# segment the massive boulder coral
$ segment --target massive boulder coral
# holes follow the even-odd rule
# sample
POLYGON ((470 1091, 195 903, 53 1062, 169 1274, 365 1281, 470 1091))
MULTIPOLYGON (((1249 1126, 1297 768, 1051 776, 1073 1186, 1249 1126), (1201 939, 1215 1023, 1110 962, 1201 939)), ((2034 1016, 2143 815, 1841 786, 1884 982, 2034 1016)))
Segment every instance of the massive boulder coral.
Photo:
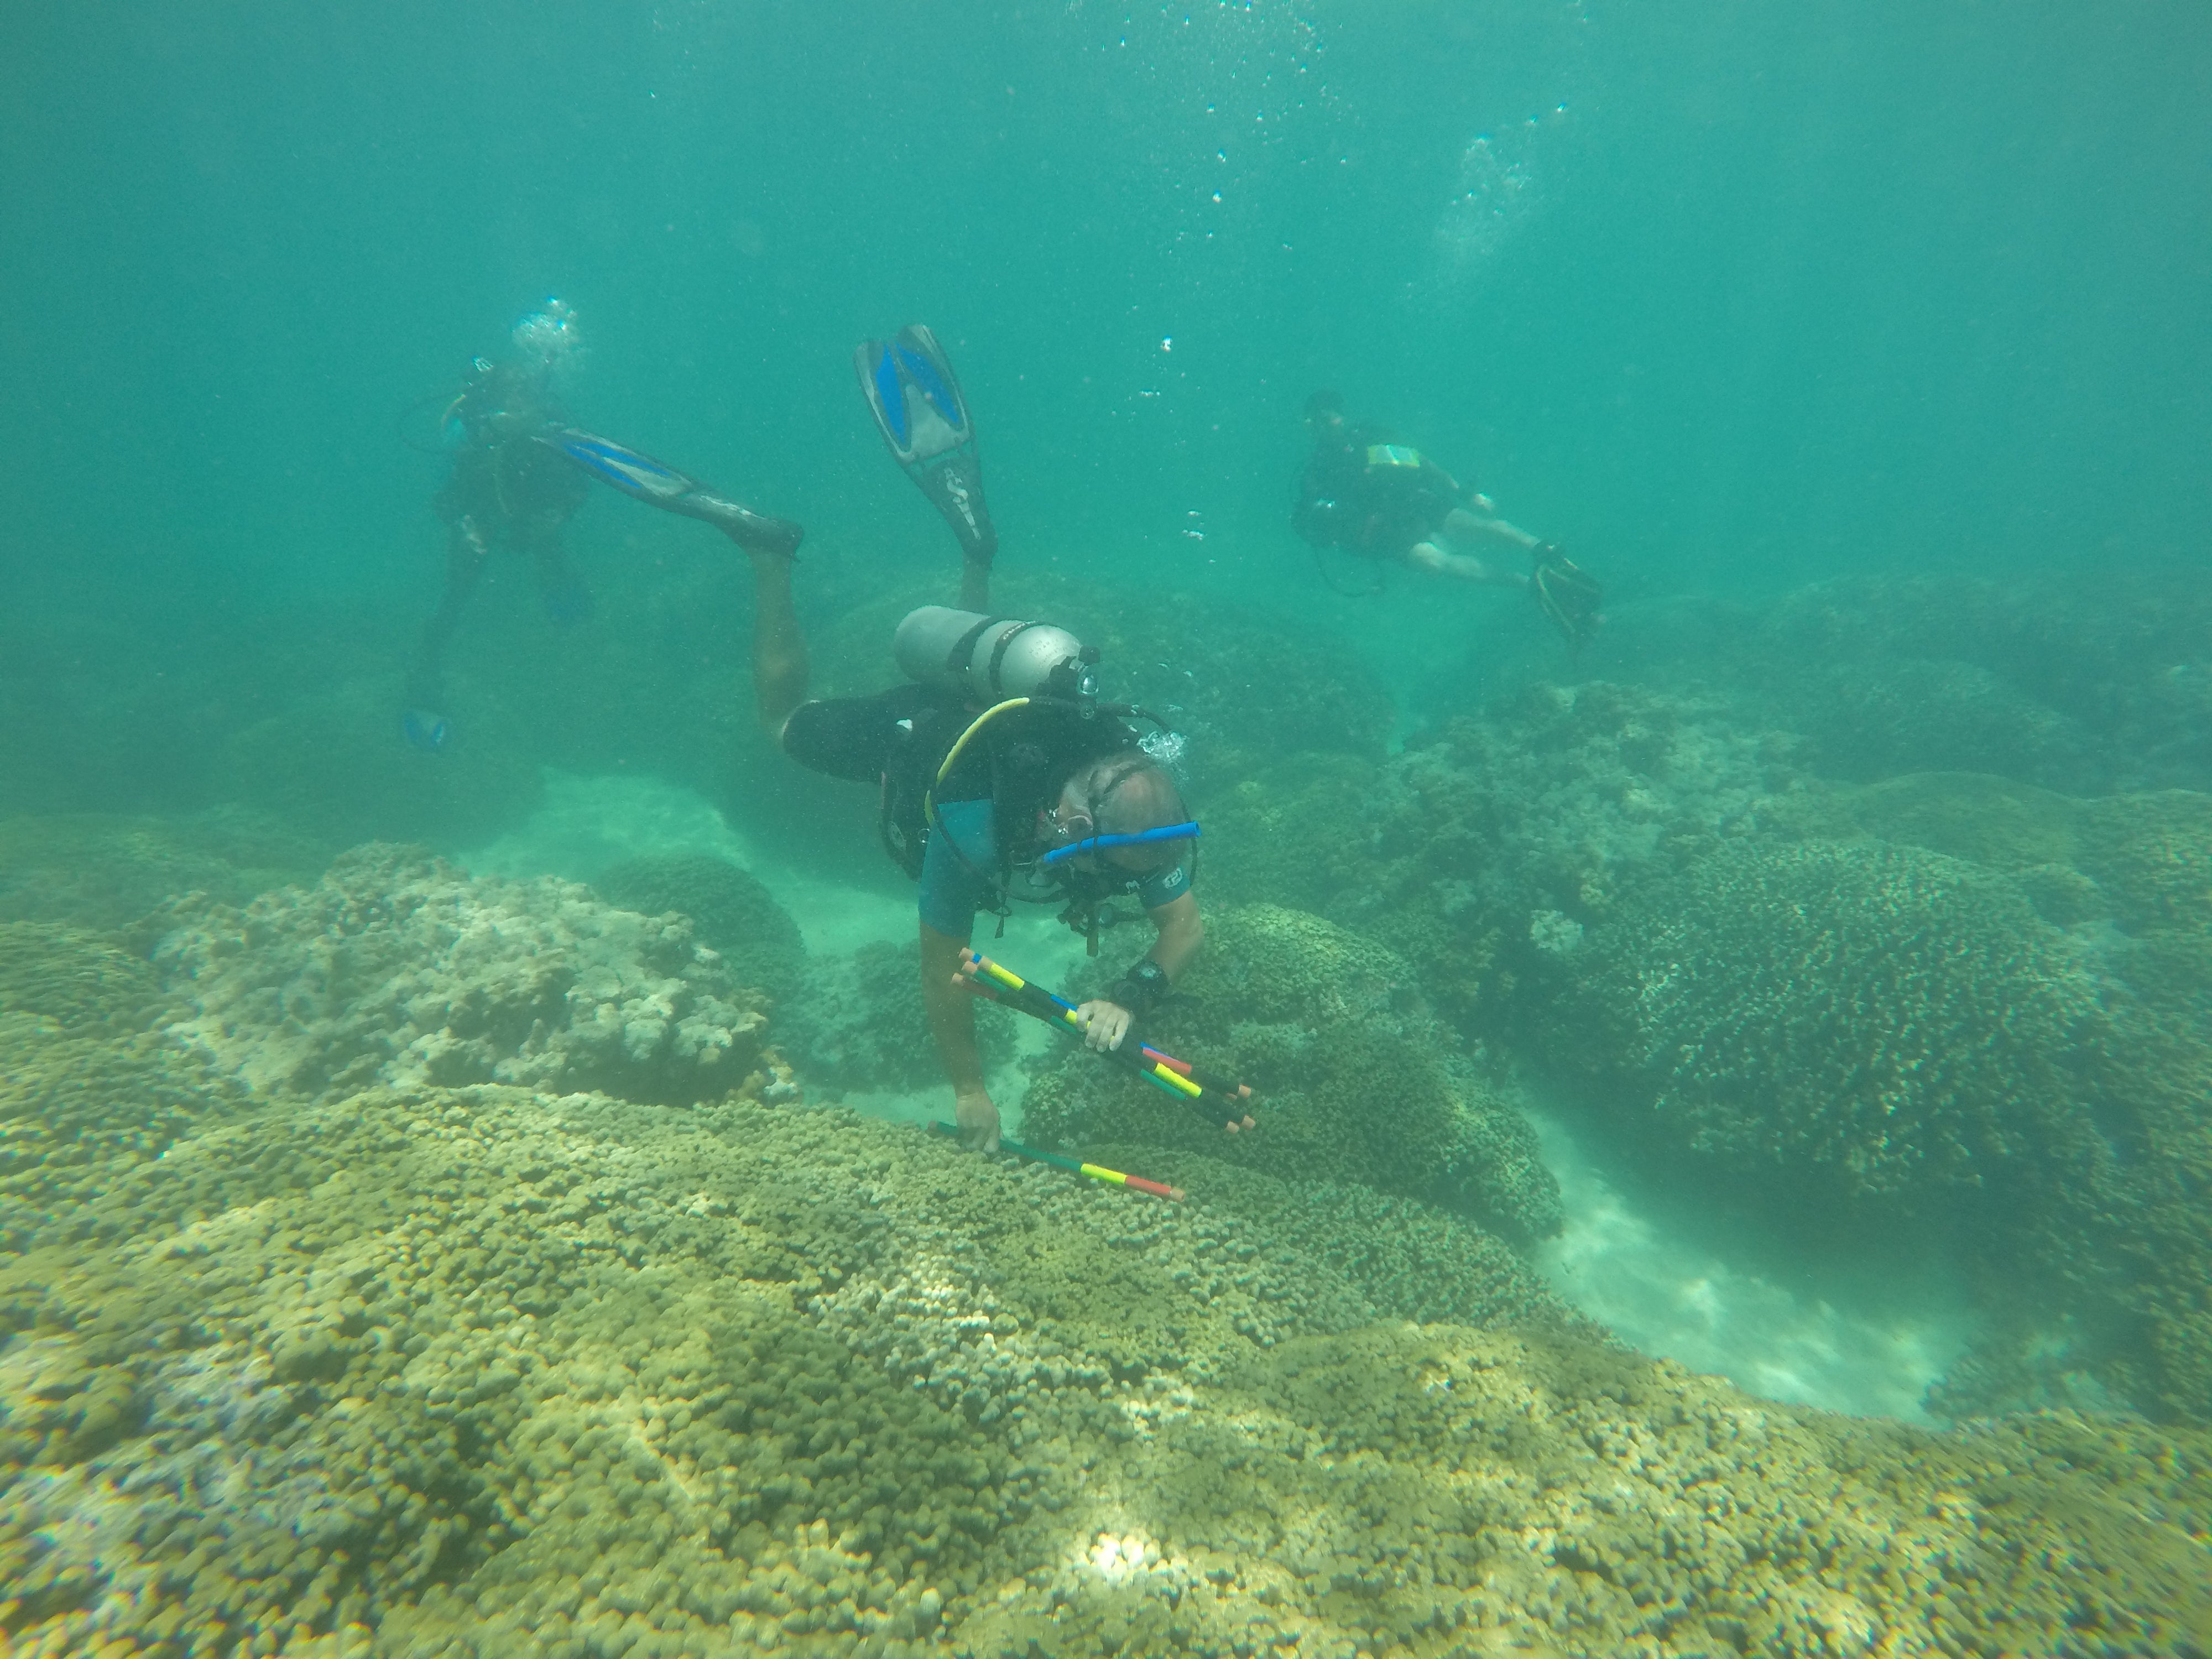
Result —
POLYGON ((799 928, 762 881, 728 859, 702 853, 635 855, 608 868, 592 882, 592 888, 611 904, 650 916, 676 912, 690 919, 698 941, 718 951, 734 971, 754 976, 751 981, 781 1002, 791 994, 805 966, 805 951, 799 928))
POLYGON ((1249 1085, 1262 1096, 1258 1130, 1231 1137, 1170 1098, 1072 1047, 1031 1086, 1024 1106, 1026 1131, 1057 1146, 1132 1141, 1200 1151, 1278 1176, 1352 1182, 1432 1200, 1471 1215, 1492 1230, 1521 1240, 1554 1233, 1562 1221, 1557 1183, 1542 1164, 1533 1130, 1514 1104, 1483 1078, 1429 1010, 1413 970, 1394 953, 1317 917, 1272 906, 1228 907, 1210 914, 1206 948, 1146 1034, 1168 1050, 1249 1085))
POLYGON ((1796 1176, 1845 1200, 1880 1194, 1949 1204, 1972 1188, 2002 1189, 2015 1201, 2039 1167, 2077 1176, 2125 1109, 2097 1079, 2094 1058, 2112 1041, 2101 987, 2081 953, 2003 877, 1920 848, 1869 842, 1725 846, 1647 894, 1586 943, 1577 962, 1580 1018, 1561 1023, 1557 1059, 1570 1068, 1595 1067, 1662 1139, 1755 1177, 1796 1176))
POLYGON ((150 966, 112 937, 53 923, 0 923, 0 1252, 118 1237, 157 1218, 112 1206, 118 1194, 134 1188, 137 1173, 163 1157, 191 1125, 215 1120, 238 1098, 239 1090, 204 1061, 155 1030, 163 1004, 150 966))
POLYGON ((422 850, 374 843, 342 856, 315 887, 280 889, 236 911, 217 905, 179 912, 180 925, 160 945, 159 962, 193 1005, 171 1030, 232 1064, 253 1085, 307 1096, 386 1083, 512 1082, 555 1090, 601 1087, 638 1100, 692 1102, 737 1089, 763 1060, 766 1021, 744 981, 678 916, 647 917, 601 904, 585 886, 554 880, 475 879, 422 850))
POLYGON ((331 848, 304 841, 283 825, 248 809, 216 808, 178 818, 93 814, 0 818, 0 919, 66 921, 82 927, 119 927, 135 923, 167 901, 198 890, 224 902, 242 903, 272 886, 313 877, 327 861, 331 848))
POLYGON ((2190 945, 2148 924, 2166 915, 2163 893, 2191 894, 2209 860, 2181 828, 2206 818, 2178 807, 2162 824, 2137 809, 2093 802, 2066 816, 2021 817, 1993 843, 2033 860, 2079 836, 2100 884, 2051 862, 2022 862, 2015 878, 1921 848, 1875 841, 1744 843, 1723 848, 1644 894, 1589 939, 1564 970, 1550 1037, 1554 1064, 1581 1080, 1607 1122, 1742 1204, 1757 1201, 1800 1230, 1838 1226, 1863 1242, 1902 1222, 1979 1272, 1991 1321, 1981 1350, 1942 1393, 1947 1408, 1968 1412, 2032 1399, 2081 1397, 2082 1387, 2170 1420, 2212 1421, 2212 1327, 2202 1291, 2212 1266, 2212 1134, 2201 1103, 2212 1091, 2212 1050, 2195 1015, 2211 982, 2172 971, 2190 945), (2046 920, 2053 890, 2093 919, 2072 933, 2046 920), (2133 938, 2112 926, 2116 907, 2145 932, 2133 938))
POLYGON ((1942 572, 1847 577, 1802 588, 1743 618, 1724 640, 1677 659, 1680 671, 1705 680, 1718 672, 1772 699, 1788 723, 1807 736, 1807 760, 1828 775, 1866 781, 1905 772, 1952 769, 1991 772, 2075 793, 2178 786, 2203 789, 2212 778, 2212 598, 2191 568, 2129 561, 1995 580, 1942 572))

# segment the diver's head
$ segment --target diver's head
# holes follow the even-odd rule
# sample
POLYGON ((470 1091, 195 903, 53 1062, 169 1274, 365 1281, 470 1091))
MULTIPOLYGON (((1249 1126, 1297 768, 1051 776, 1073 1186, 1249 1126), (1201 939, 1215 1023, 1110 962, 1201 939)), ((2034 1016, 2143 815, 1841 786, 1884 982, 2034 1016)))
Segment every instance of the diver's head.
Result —
POLYGON ((1306 401, 1304 414, 1307 425, 1317 434, 1343 425, 1342 402, 1340 395, 1334 389, 1321 389, 1312 393, 1306 401))
POLYGON ((512 330, 510 337, 514 363, 549 383, 578 360, 582 349, 574 310, 556 298, 549 298, 542 308, 521 319, 512 330))
POLYGON ((561 403, 542 364, 507 360, 495 362, 480 356, 475 360, 460 396, 447 407, 447 425, 452 436, 496 441, 511 434, 533 432, 562 419, 561 403))
POLYGON ((534 429, 562 418, 559 383, 583 353, 573 310, 556 298, 517 323, 510 333, 510 350, 496 362, 481 356, 474 360, 461 396, 450 409, 448 421, 457 418, 474 434, 488 427, 497 432, 534 429))
MULTIPOLYGON (((1146 754, 1139 752, 1115 755, 1078 769, 1063 787, 1048 821, 1055 847, 1069 848, 1092 836, 1129 836, 1189 823, 1191 818, 1171 774, 1146 754)), ((1147 877, 1171 867, 1186 854, 1186 842, 1181 838, 1103 848, 1083 854, 1073 861, 1079 866, 1131 877, 1147 877)))

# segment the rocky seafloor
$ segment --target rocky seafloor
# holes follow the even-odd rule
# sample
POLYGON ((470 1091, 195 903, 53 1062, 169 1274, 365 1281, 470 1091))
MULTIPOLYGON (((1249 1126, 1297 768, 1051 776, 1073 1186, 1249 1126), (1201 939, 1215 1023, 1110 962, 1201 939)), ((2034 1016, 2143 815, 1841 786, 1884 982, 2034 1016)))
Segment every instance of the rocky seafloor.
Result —
MULTIPOLYGON (((1211 682, 1177 695, 1201 744, 1210 949, 1159 1029, 1263 1088, 1268 1133, 1225 1142, 1073 1050, 1034 1060, 1027 1133, 1186 1188, 1180 1206, 997 1158, 838 1108, 839 1094, 927 1082, 897 950, 807 954, 791 918, 741 869, 693 856, 633 860, 580 884, 480 878, 372 834, 482 828, 531 787, 489 720, 468 765, 516 774, 511 799, 388 756, 345 788, 314 781, 317 720, 367 745, 367 665, 308 710, 224 728, 218 696, 174 697, 178 742, 228 729, 179 802, 95 811, 47 767, 39 813, 0 819, 0 1654, 1273 1656, 2188 1655, 2212 1653, 2212 794, 2203 747, 2203 635, 2174 604, 1917 582, 1808 589, 1715 635, 1668 618, 1679 651, 1624 617, 1583 679, 1474 699, 1390 756, 1356 666, 1316 655, 1313 703, 1244 721, 1239 677, 1280 667, 1279 636, 1224 626, 1211 682), (1560 1224, 1560 1194, 1521 1106, 1532 1084, 1685 1193, 1837 1255, 1907 1243, 1970 1275, 1982 1328, 1930 1399, 1944 1429, 1781 1406, 1627 1349, 1556 1297, 1522 1252, 1560 1224)), ((676 772, 718 732, 686 728, 653 762, 676 772)))

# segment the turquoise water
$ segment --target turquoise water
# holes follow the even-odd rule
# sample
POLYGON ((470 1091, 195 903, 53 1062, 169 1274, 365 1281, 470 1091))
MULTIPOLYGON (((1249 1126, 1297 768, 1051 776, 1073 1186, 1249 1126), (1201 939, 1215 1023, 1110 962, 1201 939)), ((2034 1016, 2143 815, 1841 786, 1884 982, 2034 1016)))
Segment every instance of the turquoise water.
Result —
MULTIPOLYGON (((2064 1608, 2105 1608, 2100 1653, 2203 1651, 2212 1609, 2212 14, 2199 5, 1023 3, 49 6, 9 20, 0 55, 0 1653, 2087 1652, 2064 1608), (1261 1129, 1235 1149, 1010 1014, 987 1015, 984 1059, 1009 1131, 1175 1182, 1189 1206, 956 1156, 912 1127, 951 1115, 912 990, 912 887, 881 854, 870 793, 799 772, 755 730, 753 587, 719 537, 598 489, 562 538, 596 609, 546 615, 526 560, 495 554, 447 649, 448 752, 402 735, 408 665, 446 570, 439 428, 471 362, 557 301, 576 319, 558 387, 574 419, 804 526, 797 607, 817 690, 895 678, 888 642, 908 607, 951 600, 945 526, 887 459, 853 380, 855 343, 926 322, 958 363, 1002 544, 995 602, 1105 645, 1108 688, 1163 709, 1187 738, 1215 940, 1162 1039, 1259 1079, 1261 1129), (1322 386, 1472 483, 1605 585, 1604 627, 1571 652, 1522 594, 1318 553, 1296 537, 1308 396, 1322 386), (1578 1532, 1627 1488, 1586 1456, 1710 1431, 1746 1512, 1810 1538, 1895 1495, 1905 1578, 1739 1549, 1672 1583, 1673 1522, 1578 1532), (1422 1553, 1469 1446, 1507 1447, 1464 1554, 1422 1553), (1954 1606, 1913 1573, 1974 1554, 2026 1566, 1954 1606)), ((1047 909, 983 947, 1064 989, 1101 972, 1047 909)), ((1705 1441, 1647 1461, 1670 1516, 1708 1478, 1705 1441)))
POLYGON ((1109 6, 868 6, 813 20, 747 6, 382 8, 374 17, 274 8, 43 13, 18 21, 0 106, 9 323, 0 353, 12 446, 10 548, 124 587, 420 591, 431 464, 393 450, 392 414, 439 388, 548 293, 579 307, 594 356, 576 400, 592 422, 786 509, 856 560, 892 560, 927 526, 871 448, 843 365, 854 340, 925 318, 951 341, 988 425, 992 485, 1013 548, 1236 581, 1300 572, 1279 527, 1305 392, 1329 383, 1491 488, 1506 509, 1650 591, 1931 560, 1997 568, 2185 548, 2202 517, 2211 380, 2197 296, 2211 252, 2202 107, 2212 47, 2201 10, 2154 3, 2097 17, 2063 7, 1109 6), (1202 551, 1179 534, 1194 511, 1212 527, 1202 551))
MULTIPOLYGON (((2094 20, 2059 8, 1619 9, 1584 4, 1111 7, 865 7, 830 20, 745 6, 393 8, 361 17, 267 9, 43 14, 19 28, 0 76, 0 261, 10 297, 0 383, 14 455, 1 543, 18 652, 9 804, 35 811, 202 809, 238 788, 210 754, 315 684, 326 636, 369 684, 435 599, 441 532, 423 506, 445 464, 403 443, 435 431, 422 407, 549 295, 576 307, 586 351, 564 385, 577 415, 810 526, 801 611, 826 627, 860 594, 944 569, 942 532, 876 448, 845 364, 854 340, 921 317, 951 346, 980 417, 1007 570, 1234 599, 1258 589, 1350 642, 1395 700, 1398 738, 1562 662, 1512 598, 1391 585, 1348 601, 1284 522, 1306 391, 1323 383, 1403 430, 1604 575, 1643 652, 1684 595, 1754 599, 1824 578, 1893 570, 2071 576, 2200 555, 2212 416, 2212 343, 2197 296, 2212 260, 2206 20, 2177 5, 2094 20), (168 675, 196 685, 189 712, 164 696, 168 675)), ((592 684, 627 672, 642 628, 741 673, 735 593, 696 543, 611 497, 591 504, 568 537, 605 608, 597 632, 549 635, 496 568, 459 642, 560 683, 567 707, 519 764, 665 774, 692 711, 592 684)), ((781 779, 732 831, 804 869, 803 929, 854 939, 901 902, 835 793, 781 779)), ((496 805, 414 832, 477 858, 527 832, 496 805)), ((571 845, 522 864, 587 879, 595 855, 571 845)), ((649 817, 614 834, 636 848, 696 843, 649 817)))

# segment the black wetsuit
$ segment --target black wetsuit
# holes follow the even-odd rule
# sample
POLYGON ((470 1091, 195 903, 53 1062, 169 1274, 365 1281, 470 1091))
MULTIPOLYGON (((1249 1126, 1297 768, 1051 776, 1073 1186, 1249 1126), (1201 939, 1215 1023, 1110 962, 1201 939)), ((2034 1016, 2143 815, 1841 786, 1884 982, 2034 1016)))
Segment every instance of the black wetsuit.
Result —
POLYGON ((534 438, 536 434, 566 419, 558 404, 547 397, 518 394, 514 387, 492 380, 471 389, 454 412, 465 434, 434 505, 448 530, 447 576, 441 604, 424 628, 409 677, 407 696, 410 707, 439 711, 445 706, 442 677, 444 650, 494 549, 526 554, 531 560, 548 611, 561 621, 577 620, 590 610, 590 597, 566 554, 561 532, 589 493, 589 483, 574 466, 534 438))
MULTIPOLYGON (((999 716, 978 732, 934 795, 944 834, 929 830, 922 805, 940 766, 977 714, 958 700, 907 684, 872 696, 820 700, 800 705, 785 725, 783 748, 798 763, 824 775, 879 786, 881 827, 886 849, 921 884, 921 919, 947 937, 966 938, 977 908, 1005 908, 1001 880, 1008 866, 1025 864, 1037 854, 1037 817, 1057 802, 1070 777, 1095 762, 1138 751, 1137 734, 1117 718, 1042 701, 999 716)), ((1142 878, 1104 878, 1070 871, 1051 889, 1030 896, 1085 901, 1131 891, 1150 909, 1172 901, 1189 887, 1188 866, 1180 863, 1142 878)))
POLYGON ((1339 548, 1364 556, 1395 559, 1442 528, 1449 514, 1462 503, 1462 489, 1449 474, 1415 450, 1392 441, 1382 428, 1341 424, 1321 434, 1302 474, 1291 524, 1300 537, 1316 546, 1339 548))

